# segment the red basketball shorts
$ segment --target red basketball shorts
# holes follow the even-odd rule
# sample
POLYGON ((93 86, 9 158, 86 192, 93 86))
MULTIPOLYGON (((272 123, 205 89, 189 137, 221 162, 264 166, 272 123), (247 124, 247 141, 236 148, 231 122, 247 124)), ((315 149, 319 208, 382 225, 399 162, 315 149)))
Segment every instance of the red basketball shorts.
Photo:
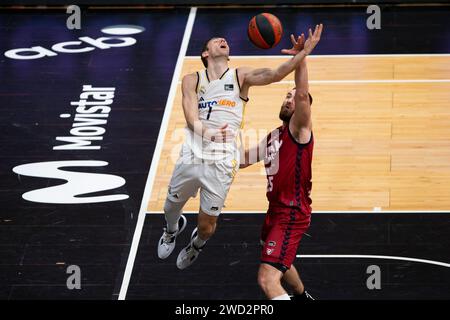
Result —
POLYGON ((261 262, 270 264, 283 272, 287 271, 291 266, 295 258, 298 247, 303 235, 309 229, 311 218, 311 214, 306 215, 298 210, 286 208, 280 209, 269 209, 266 215, 261 234, 261 242, 263 245, 261 256, 261 262))

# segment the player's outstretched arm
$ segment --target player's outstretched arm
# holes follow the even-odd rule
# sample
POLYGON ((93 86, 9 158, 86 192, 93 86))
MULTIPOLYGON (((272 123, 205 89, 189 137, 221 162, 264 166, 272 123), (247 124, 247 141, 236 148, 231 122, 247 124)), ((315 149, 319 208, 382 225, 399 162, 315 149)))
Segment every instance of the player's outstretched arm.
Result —
POLYGON ((278 67, 274 69, 268 68, 259 68, 255 69, 245 68, 239 68, 239 73, 240 77, 243 77, 243 87, 260 86, 267 85, 276 82, 280 81, 295 69, 295 68, 306 55, 305 51, 301 51, 290 59, 282 64, 278 67))
POLYGON ((241 159, 240 168, 245 168, 258 162, 264 159, 264 156, 266 151, 267 141, 267 136, 265 139, 261 140, 259 144, 249 148, 245 149, 243 157, 243 159, 241 159))
POLYGON ((268 85, 268 84, 280 81, 293 71, 307 55, 311 53, 314 48, 320 40, 321 32, 322 34, 323 25, 321 24, 316 26, 314 33, 310 31, 308 40, 305 42, 303 50, 299 50, 300 46, 303 47, 304 35, 299 36, 297 42, 292 49, 283 49, 282 52, 286 54, 294 54, 294 56, 290 59, 274 69, 268 68, 251 69, 247 68, 240 68, 239 72, 241 77, 243 77, 243 86, 247 87, 256 86, 268 85))
POLYGON ((290 122, 290 128, 293 135, 298 137, 301 129, 305 129, 310 131, 312 126, 311 115, 311 107, 309 95, 308 73, 306 59, 295 69, 295 83, 296 89, 294 98, 295 102, 295 110, 290 122))
MULTIPOLYGON (((292 134, 302 143, 309 141, 312 128, 311 113, 311 104, 309 92, 308 73, 306 60, 302 60, 295 71, 295 80, 296 92, 294 97, 295 101, 295 111, 289 123, 289 128, 292 134)), ((323 28, 322 24, 317 26, 314 32, 314 34, 310 28, 308 38, 304 44, 302 51, 305 51, 309 55, 318 43, 320 39, 323 28)))

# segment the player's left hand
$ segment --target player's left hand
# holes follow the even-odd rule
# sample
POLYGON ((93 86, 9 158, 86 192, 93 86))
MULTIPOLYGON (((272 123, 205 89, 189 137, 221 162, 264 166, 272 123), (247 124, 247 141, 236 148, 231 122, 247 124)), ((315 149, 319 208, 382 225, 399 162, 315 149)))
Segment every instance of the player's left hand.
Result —
POLYGON ((280 51, 284 54, 291 55, 295 55, 299 53, 299 52, 303 50, 305 41, 305 37, 303 33, 302 32, 301 36, 298 36, 297 41, 292 33, 291 36, 290 36, 293 47, 290 49, 283 49, 280 51))
POLYGON ((318 43, 319 43, 323 29, 323 24, 316 25, 314 32, 314 34, 310 28, 309 31, 309 35, 307 40, 305 41, 304 46, 304 50, 307 55, 309 55, 313 50, 318 43))

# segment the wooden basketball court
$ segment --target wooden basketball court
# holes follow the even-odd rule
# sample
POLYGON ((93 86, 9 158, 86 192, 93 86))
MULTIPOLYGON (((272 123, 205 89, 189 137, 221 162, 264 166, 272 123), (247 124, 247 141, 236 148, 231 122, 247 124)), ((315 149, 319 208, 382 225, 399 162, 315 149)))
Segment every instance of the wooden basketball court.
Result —
MULTIPOLYGON (((362 55, 358 56, 310 56, 308 60, 311 93, 314 98, 313 109, 313 129, 316 141, 313 164, 313 211, 399 210, 446 210, 450 205, 450 111, 447 104, 450 99, 450 55, 362 55)), ((250 100, 246 107, 243 135, 255 143, 264 137, 267 132, 280 125, 278 114, 284 95, 294 84, 293 73, 281 82, 263 87, 253 87, 249 93, 250 100)), ((179 84, 150 200, 147 207, 148 212, 161 212, 166 196, 167 188, 184 135, 185 122, 181 104, 181 87, 179 84)), ((268 205, 265 197, 266 181, 262 164, 239 171, 229 193, 224 211, 265 211, 268 205)), ((230 66, 275 67, 287 58, 279 56, 231 57, 230 66)), ((187 57, 184 62, 182 76, 203 68, 199 57, 187 57)), ((199 197, 188 201, 185 211, 198 211, 199 197)))

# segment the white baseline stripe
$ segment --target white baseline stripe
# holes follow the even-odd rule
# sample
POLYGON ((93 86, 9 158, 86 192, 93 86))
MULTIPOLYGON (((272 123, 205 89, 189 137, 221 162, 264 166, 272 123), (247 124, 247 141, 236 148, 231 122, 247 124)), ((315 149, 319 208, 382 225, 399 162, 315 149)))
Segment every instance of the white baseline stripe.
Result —
POLYGON ((127 263, 118 299, 123 300, 125 299, 132 272, 143 227, 146 215, 147 205, 151 194, 158 165, 163 145, 163 142, 167 129, 171 112, 173 107, 177 86, 178 80, 180 76, 184 59, 187 49, 192 30, 196 15, 197 7, 191 7, 181 46, 177 60, 164 113, 158 137, 145 187, 143 198, 141 204, 137 222, 127 263))
POLYGON ((378 259, 397 260, 404 261, 415 262, 434 265, 450 268, 450 264, 438 261, 429 260, 405 257, 394 256, 374 255, 296 255, 297 258, 351 258, 374 259, 378 259))
MULTIPOLYGON (((341 55, 312 55, 308 56, 308 59, 313 58, 311 59, 320 58, 361 58, 382 57, 380 58, 386 57, 390 58, 391 57, 450 57, 450 54, 353 54, 347 55, 343 54, 341 55)), ((230 56, 230 59, 234 58, 239 59, 265 59, 284 58, 288 58, 291 56, 285 55, 236 55, 234 56, 230 56)), ((200 55, 196 56, 186 56, 186 59, 196 59, 200 60, 200 55)))

